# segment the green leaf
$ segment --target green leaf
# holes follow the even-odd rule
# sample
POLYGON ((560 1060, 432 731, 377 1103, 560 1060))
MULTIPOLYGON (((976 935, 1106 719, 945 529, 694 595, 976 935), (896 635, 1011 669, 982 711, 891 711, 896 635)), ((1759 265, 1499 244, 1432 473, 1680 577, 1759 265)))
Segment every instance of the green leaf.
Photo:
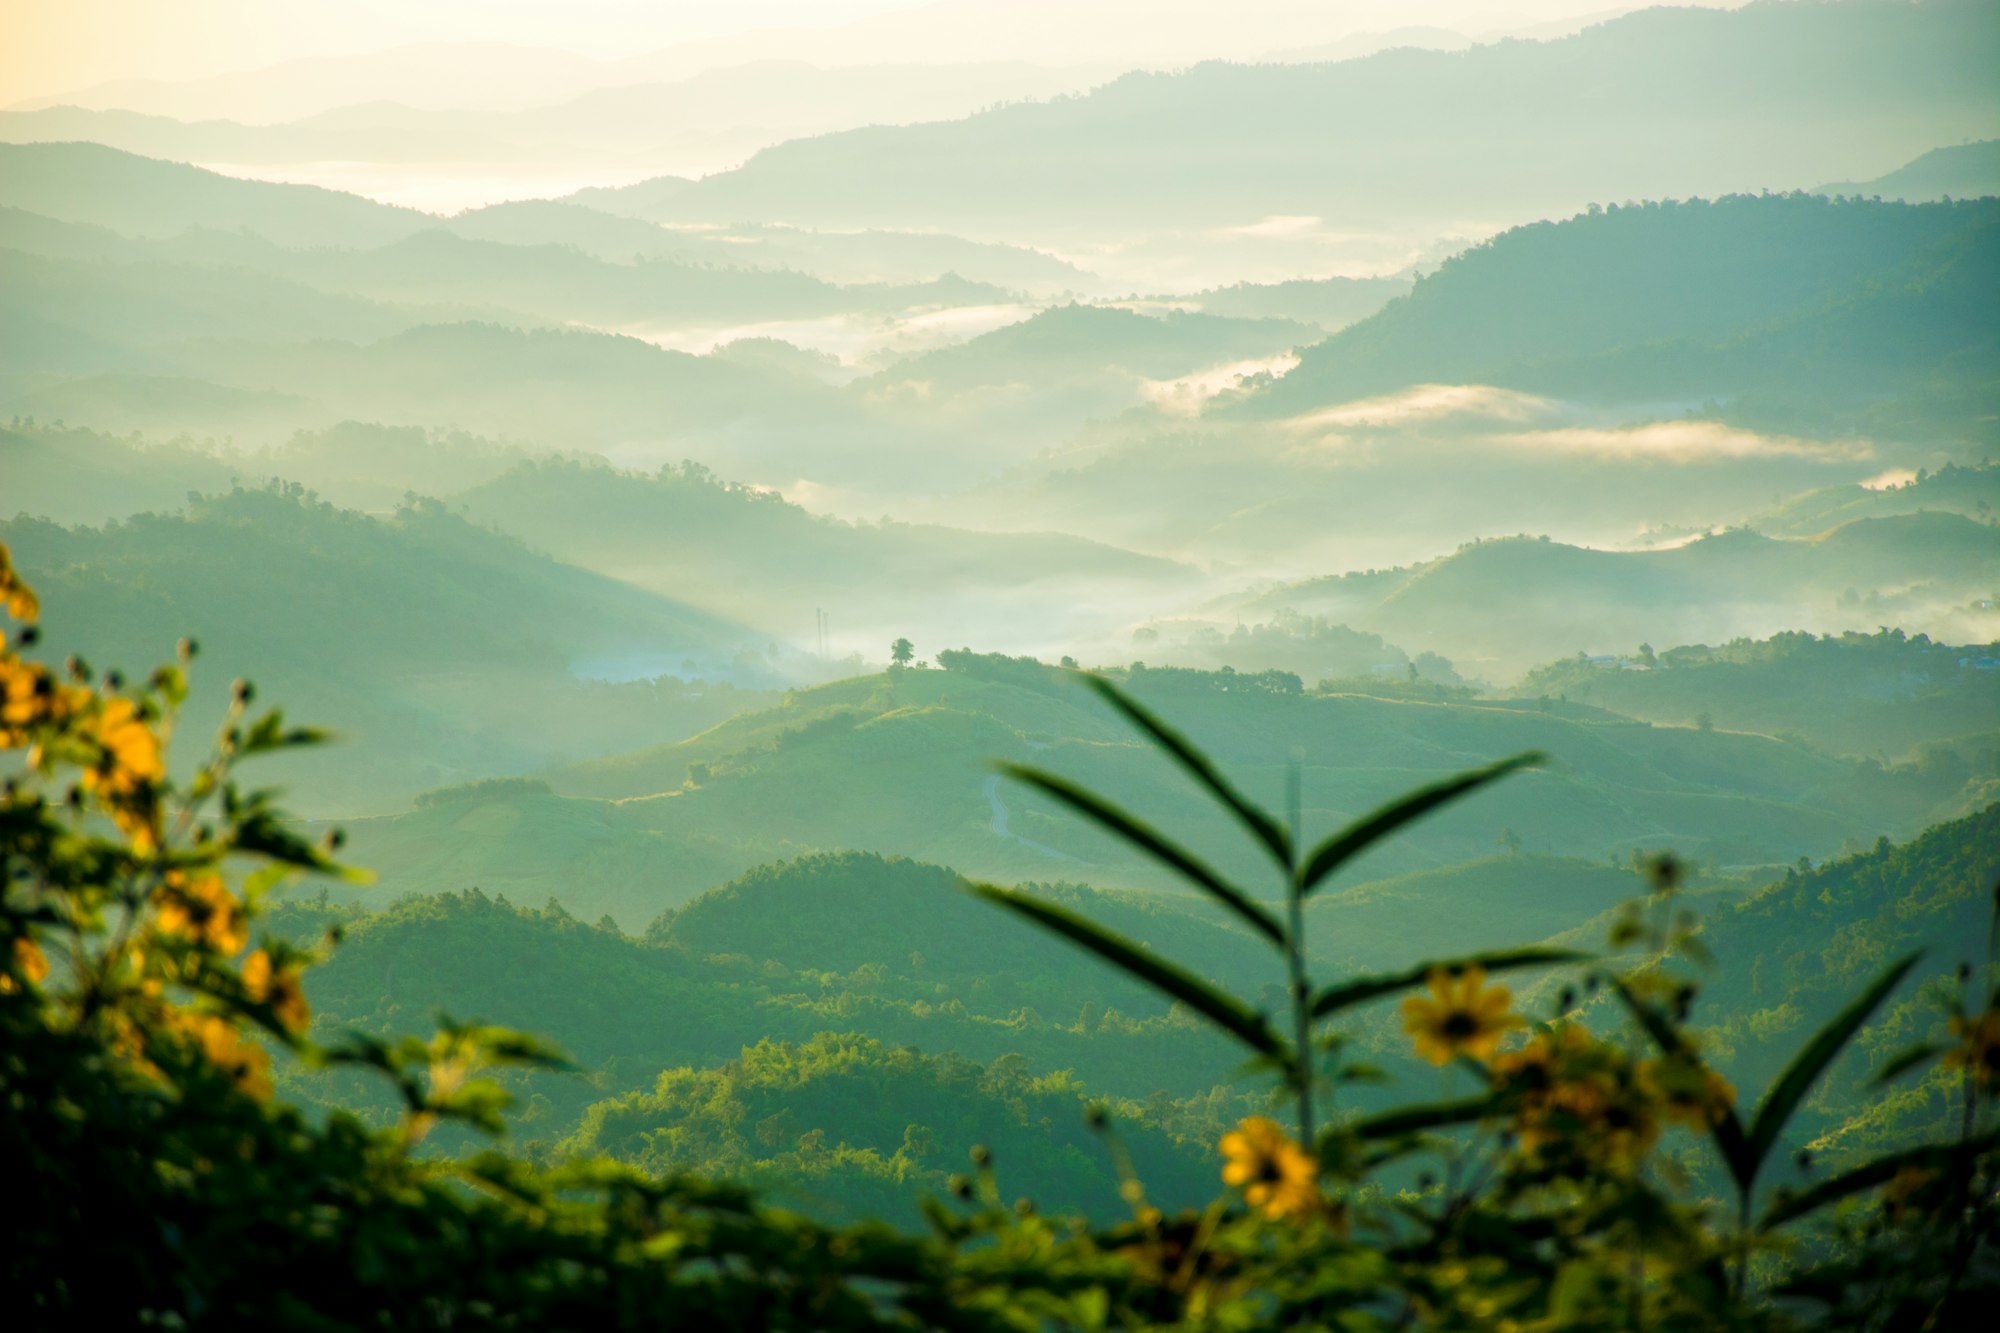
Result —
POLYGON ((1902 1052, 1887 1063, 1871 1082, 1871 1086, 1880 1087, 1886 1085, 1909 1071, 1943 1053, 1948 1047, 1933 1043, 1926 1043, 1902 1052))
POLYGON ((1370 1001, 1423 982, 1435 969, 1462 970, 1476 965, 1491 973, 1523 967, 1587 961, 1589 955, 1573 950, 1537 946, 1490 952, 1443 960, 1427 961, 1393 973, 1369 975, 1328 987, 1314 997, 1312 1014, 1315 1018, 1370 1001))
POLYGON ((1886 997, 1919 960, 1920 954, 1913 954, 1896 963, 1821 1029, 1786 1069, 1763 1102, 1748 1133, 1749 1178, 1739 1181, 1747 1188, 1787 1122, 1822 1073, 1886 997))
POLYGON ((1262 1017, 1240 1001, 1217 990, 1172 963, 1167 962, 1078 915, 1028 895, 989 884, 976 883, 969 886, 972 892, 1012 911, 1102 957, 1130 975, 1184 1003, 1261 1054, 1270 1057, 1289 1070, 1296 1064, 1293 1054, 1262 1017))
POLYGON ((1989 919, 1988 957, 1989 967, 1996 957, 2000 957, 2000 879, 1996 879, 1992 894, 1992 904, 1989 919))
POLYGON ((1540 763, 1545 758, 1540 751, 1529 751, 1411 792, 1362 817, 1315 848, 1299 872, 1298 884, 1302 893, 1309 893, 1343 863, 1394 831, 1444 805, 1521 768, 1540 763))
POLYGON ((1009 763, 998 767, 1011 778, 1037 788, 1141 849, 1213 896, 1280 947, 1285 945, 1284 931, 1271 915, 1192 855, 1137 818, 1066 779, 1036 769, 1009 763))
POLYGON ((1973 1159, 2000 1143, 2000 1129, 1960 1143, 1928 1145, 1889 1154, 1778 1201, 1764 1215, 1759 1226, 1765 1231, 1793 1222, 1829 1204, 1890 1181, 1906 1168, 1932 1169, 1942 1174, 1963 1169, 1973 1159))
POLYGON ((282 710, 272 709, 253 723, 238 738, 239 753, 244 757, 260 753, 325 744, 331 739, 331 733, 320 728, 305 726, 286 728, 282 710))
POLYGON ((1365 1140, 1399 1137, 1427 1130, 1476 1121, 1491 1113, 1498 1103, 1490 1093, 1463 1099, 1405 1107, 1361 1119, 1333 1131, 1365 1140))
POLYGON ((1116 710, 1149 735, 1226 806, 1269 851, 1275 860, 1289 873, 1292 867, 1292 844, 1290 835, 1276 819, 1240 795, 1221 775, 1212 762, 1190 742, 1108 680, 1095 674, 1081 673, 1081 678, 1116 710))

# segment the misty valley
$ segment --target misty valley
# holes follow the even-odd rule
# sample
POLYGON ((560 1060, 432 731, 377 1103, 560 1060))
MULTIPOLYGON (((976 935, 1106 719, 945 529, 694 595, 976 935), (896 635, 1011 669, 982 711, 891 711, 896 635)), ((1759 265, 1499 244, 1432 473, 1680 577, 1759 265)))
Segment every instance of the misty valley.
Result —
POLYGON ((25 91, 0 108, 0 713, 4 1150, 24 1187, 7 1269, 34 1326, 1452 1329, 1971 1328, 2000 1285, 2000 13, 1972 0, 1779 2, 1608 10, 1539 0, 1505 22, 1453 4, 1221 7, 842 3, 836 18, 754 19, 644 55, 516 45, 395 46, 25 91))

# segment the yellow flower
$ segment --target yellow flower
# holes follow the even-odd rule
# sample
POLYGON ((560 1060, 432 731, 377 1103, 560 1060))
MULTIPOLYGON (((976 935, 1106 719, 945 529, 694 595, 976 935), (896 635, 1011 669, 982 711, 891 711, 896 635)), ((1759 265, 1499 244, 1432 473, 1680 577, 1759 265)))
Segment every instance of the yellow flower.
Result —
POLYGON ((39 603, 33 591, 20 580, 11 563, 11 557, 5 545, 0 543, 0 603, 4 603, 6 613, 13 619, 24 622, 33 622, 39 616, 39 603))
POLYGON ((287 1030, 296 1033, 304 1030, 310 1022, 310 1010, 304 996, 299 972, 295 967, 276 968, 267 950, 259 949, 249 956, 242 969, 242 977, 251 998, 269 1006, 287 1030))
POLYGON ((46 956, 33 938, 24 935, 15 937, 12 947, 12 965, 6 972, 0 974, 0 994, 10 993, 18 987, 16 976, 25 978, 30 985, 38 985, 45 980, 50 970, 46 956))
POLYGON ((1633 1067, 1621 1050, 1594 1041, 1584 1028, 1573 1025, 1534 1038, 1524 1050, 1495 1057, 1491 1067, 1514 1104, 1513 1131, 1523 1154, 1544 1160, 1559 1156, 1601 1163, 1616 1169, 1628 1168, 1652 1148, 1661 1134, 1661 1100, 1646 1069, 1633 1067))
POLYGON ((86 726, 86 737, 97 752, 83 774, 83 787, 97 796, 109 810, 117 827, 131 838, 138 852, 150 852, 159 844, 159 785, 165 773, 159 738, 130 699, 107 697, 86 726))
POLYGON ((162 932, 181 935, 218 953, 232 956, 243 949, 248 941, 248 924, 240 904, 216 874, 201 874, 190 881, 183 871, 169 871, 155 899, 158 905, 157 926, 162 932))
POLYGON ((0 652, 0 746, 13 747, 28 743, 32 728, 61 722, 88 698, 88 692, 63 685, 54 679, 43 665, 24 661, 11 652, 0 652))
POLYGON ((272 1093, 268 1054, 253 1042, 246 1040, 231 1021, 218 1014, 182 1012, 178 1017, 178 1025, 191 1036, 208 1062, 227 1075, 246 1093, 260 1100, 268 1100, 272 1093))
POLYGON ((101 760, 93 766, 95 783, 109 795, 135 791, 143 784, 156 782, 165 775, 158 738, 130 699, 113 697, 106 699, 91 725, 91 735, 102 752, 101 760))
POLYGON ((1241 1188, 1246 1202, 1272 1218, 1305 1217, 1319 1211, 1323 1203, 1318 1186, 1318 1166, 1313 1156, 1300 1147, 1271 1118, 1259 1116, 1244 1119, 1235 1131, 1224 1135, 1219 1143, 1226 1160, 1222 1175, 1225 1184, 1241 1188))
POLYGON ((1492 1057, 1506 1031, 1522 1025, 1522 1020, 1510 1012, 1511 991, 1501 986, 1486 987, 1484 969, 1474 965, 1455 977, 1444 969, 1433 969, 1428 979, 1432 996, 1412 995, 1401 1004, 1405 1029, 1413 1038, 1417 1055, 1440 1067, 1462 1054, 1483 1061, 1492 1057))
POLYGON ((2000 1084, 2000 1009, 1989 1009, 1974 1017, 1953 1016, 1950 1021, 1952 1033, 1960 1039, 1959 1044, 1946 1054, 1942 1062, 1947 1068, 1966 1068, 1977 1087, 1988 1090, 2000 1084))

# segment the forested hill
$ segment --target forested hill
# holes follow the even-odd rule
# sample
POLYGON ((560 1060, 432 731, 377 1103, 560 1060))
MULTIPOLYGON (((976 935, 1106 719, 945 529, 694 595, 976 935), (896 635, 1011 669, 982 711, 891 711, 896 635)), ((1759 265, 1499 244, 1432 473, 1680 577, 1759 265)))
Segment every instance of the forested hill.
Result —
POLYGON ((1779 540, 1743 528, 1712 534, 1680 546, 1648 551, 1598 550, 1522 536, 1470 543, 1447 557, 1397 569, 1357 572, 1283 586, 1241 601, 1243 611, 1268 614, 1285 608, 1371 629, 1410 650, 1438 650, 1465 669, 1501 677, 1548 662, 1552 649, 1591 655, 1633 652, 1642 641, 1664 646, 1764 635, 1789 627, 1836 633, 1892 619, 1949 642, 1990 638, 1993 614, 1974 605, 2000 576, 2000 548, 1990 524, 1949 512, 1918 512, 1852 521, 1810 538, 1779 540), (1510 614, 1495 618, 1488 609, 1504 602, 1510 614))
POLYGON ((920 382, 941 391, 960 391, 982 385, 1004 385, 1014 381, 1037 382, 1111 367, 1151 378, 1168 378, 1234 360, 1270 355, 1316 339, 1314 327, 1288 318, 1226 316, 1170 310, 1154 316, 1114 307, 1070 304, 1045 310, 1028 319, 956 345, 909 358, 872 377, 862 388, 886 388, 901 382, 920 382))
MULTIPOLYGON (((1053 668, 947 651, 944 670, 897 670, 793 692, 782 706, 744 714, 685 741, 571 767, 551 775, 559 793, 464 790, 449 802, 349 825, 354 854, 397 891, 483 886, 535 903, 553 894, 586 919, 608 912, 631 928, 760 863, 845 848, 908 856, 1002 882, 1076 880, 1102 887, 1166 887, 1156 867, 990 767, 998 759, 1033 764, 1106 792, 1253 884, 1266 868, 1129 729, 1053 668)), ((1709 864, 1763 866, 1836 851, 1857 833, 1907 832, 1962 808, 1971 773, 1862 764, 1768 737, 1646 725, 1574 705, 1307 694, 1294 677, 1133 667, 1122 678, 1217 757, 1254 796, 1278 801, 1293 748, 1305 749, 1304 816, 1310 827, 1331 829, 1410 786, 1537 746, 1558 766, 1511 781, 1418 827, 1355 871, 1361 880, 1439 868, 1490 854, 1508 828, 1536 853, 1598 860, 1668 843, 1709 864)))
MULTIPOLYGON (((1095 1208, 1110 1204, 1097 1171, 1068 1156, 1085 1093, 1147 1100, 1137 1132, 1164 1194, 1182 1190, 1185 1161, 1159 1131, 1235 1104, 1217 1082, 1229 1061, 1211 1034, 1068 946, 973 900, 949 869, 850 853, 761 867, 657 920, 640 940, 580 920, 557 905, 528 910, 478 891, 411 899, 359 916, 303 902, 281 910, 278 927, 306 939, 337 919, 345 934, 331 961, 307 977, 320 1031, 390 1032, 429 1011, 510 1024, 533 1023, 581 1062, 589 1077, 530 1078, 525 1135, 666 1170, 730 1168, 774 1186, 817 1212, 859 1207, 898 1213, 918 1191, 935 1191, 972 1141, 1002 1146, 1005 1173, 1095 1208), (1057 1190, 1043 1163, 1061 1160, 1078 1176, 1057 1190)), ((1912 839, 1786 873, 1738 903, 1700 892, 1681 901, 1707 917, 1701 938, 1720 966, 1703 976, 1704 1049, 1749 1096, 1768 1083, 1801 1040, 1897 956, 1925 948, 1924 977, 1943 977, 1983 952, 2000 854, 2000 806, 1912 839)), ((1629 869, 1506 851, 1478 863, 1339 891, 1314 906, 1315 957, 1334 974, 1399 966, 1427 953, 1532 940, 1540 932, 1590 921, 1572 940, 1598 948, 1610 911, 1643 889, 1629 869), (1554 888, 1523 917, 1509 911, 1537 885, 1554 888)), ((1821 1140, 1834 1153, 1934 1120, 1947 1106, 1934 1075, 1879 1095, 1854 1093, 1886 1057, 1942 1026, 1934 991, 1907 984, 1814 1100, 1788 1146, 1821 1140)), ((1273 975, 1261 942, 1158 901, 1071 886, 1036 891, 1247 995, 1273 975)), ((1380 1050, 1402 1087, 1419 1076, 1398 1036, 1380 1050)))
MULTIPOLYGON (((198 497, 181 514, 143 514, 99 528, 67 527, 21 516, 0 524, 0 538, 35 575, 48 605, 41 650, 140 675, 168 657, 183 634, 199 642, 196 704, 187 725, 195 736, 215 719, 232 676, 250 679, 300 721, 335 720, 355 745, 280 766, 310 807, 380 808, 404 793, 469 773, 489 773, 594 751, 628 738, 633 725, 666 736, 684 735, 672 708, 576 681, 571 666, 582 658, 641 649, 728 671, 738 653, 763 642, 734 622, 551 560, 422 500, 382 519, 336 508, 291 483, 198 497)), ((697 712, 698 725, 719 716, 711 707, 697 712)))
POLYGON ((2000 109, 1990 70, 2000 63, 2000 32, 1983 3, 1755 5, 1734 11, 1658 8, 1621 16, 1559 41, 1504 41, 1453 53, 1404 49, 1331 65, 1200 65, 1183 73, 1132 73, 1086 96, 1005 108, 955 122, 860 129, 767 148, 737 171, 590 193, 593 206, 663 219, 729 221, 747 216, 841 227, 894 220, 908 226, 1118 228, 1251 222, 1272 215, 1340 218, 1346 223, 1412 218, 1518 217, 1573 209, 1594 200, 1798 187, 1869 174, 1967 136, 1991 137, 2000 109))
MULTIPOLYGON (((1717 963, 1702 1002, 1718 1025, 1714 1043, 1727 1068, 1773 1078, 1783 1060, 1824 1020, 1893 962, 1920 951, 1920 977, 1940 979, 1926 986, 1908 982, 1814 1098, 1825 1149, 1850 1150, 1924 1129, 1956 1129, 1946 1122, 1954 1071, 1933 1069, 1928 1076, 1872 1089, 1863 1082, 1895 1053, 1918 1042, 1945 1038, 1945 1005, 1954 971, 1987 963, 2000 896, 2000 805, 1989 805, 1975 814, 1934 827, 1905 845, 1882 841, 1866 852, 1818 866, 1802 865, 1743 902, 1714 914, 1701 937, 1717 963)), ((1976 993, 1961 997, 1975 1013, 1986 996, 1976 993)))
POLYGON ((1992 393, 2000 322, 2000 200, 1914 205, 1792 195, 1642 203, 1520 227, 1454 257, 1385 310, 1306 351, 1301 364, 1241 409, 1256 414, 1290 414, 1421 383, 1478 383, 1584 399, 1699 404, 1747 397, 1762 413, 1783 406, 1795 421, 1930 386, 1984 403, 1992 393))
POLYGON ((1895 170, 1871 180, 1828 184, 1816 192, 1827 194, 1857 194, 1915 201, 1944 198, 1974 198, 2000 194, 2000 138, 1937 148, 1895 170))
MULTIPOLYGON (((1987 665, 2000 657, 2000 644, 1950 645, 1885 629, 1871 635, 1851 632, 1836 637, 1787 632, 1765 640, 1677 646, 1658 653, 1636 650, 1620 660, 1635 669, 1567 657, 1531 671, 1513 691, 1525 697, 1557 696, 1651 721, 1801 736, 1833 752, 1899 760, 1928 743, 2000 735, 2000 674, 1987 665)), ((1940 751, 1932 762, 1948 762, 1940 751)))
POLYGON ((0 144, 0 204, 68 222, 90 224, 137 236, 169 237, 193 228, 246 229, 275 244, 294 246, 366 246, 388 244, 436 222, 430 215, 314 186, 241 180, 181 163, 164 162, 92 143, 0 144))
POLYGON ((647 475, 580 461, 543 460, 522 465, 454 499, 475 520, 492 523, 563 559, 650 588, 775 626, 806 624, 814 607, 839 607, 843 616, 912 614, 913 599, 1018 589, 1035 582, 1097 580, 1164 586, 1192 577, 1184 567, 1067 534, 981 533, 920 524, 847 522, 810 513, 776 492, 726 483, 698 465, 684 464, 647 475))

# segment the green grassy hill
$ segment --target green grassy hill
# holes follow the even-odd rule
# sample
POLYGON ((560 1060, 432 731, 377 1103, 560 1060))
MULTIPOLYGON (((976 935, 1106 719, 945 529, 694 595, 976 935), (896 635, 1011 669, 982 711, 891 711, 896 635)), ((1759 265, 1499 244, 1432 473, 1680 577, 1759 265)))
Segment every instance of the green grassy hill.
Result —
MULTIPOLYGON (((654 921, 645 938, 699 957, 733 955, 802 972, 848 974, 869 966, 883 984, 943 988, 984 1010, 1030 1007, 1054 1022, 1071 1022, 1085 1006, 1141 1017, 1162 1016, 1166 1009, 1158 995, 1108 970, 1087 965, 1070 945, 1000 918, 992 906, 971 896, 962 877, 948 869, 863 853, 844 853, 757 868, 654 921)), ((1041 894, 1167 956, 1188 959, 1210 978, 1253 990, 1272 972, 1274 956, 1266 945, 1216 921, 1186 900, 1153 895, 1119 895, 1071 886, 1042 886, 1041 894)))
MULTIPOLYGON (((1047 667, 950 654, 958 669, 895 671, 792 692, 783 706, 738 716, 685 741, 576 765, 551 775, 563 797, 480 799, 352 824, 356 860, 381 870, 390 888, 431 891, 500 883, 528 902, 555 895, 586 917, 608 912, 631 927, 754 865, 817 851, 857 850, 915 858, 1003 882, 1075 880, 1105 887, 1170 888, 1172 883, 1124 848, 990 770, 994 759, 1030 763, 1071 777, 1140 812, 1258 887, 1267 873, 1186 784, 1086 693, 1047 667), (570 855, 625 868, 615 875, 571 876, 560 869, 570 855)), ((1135 690, 1209 749, 1260 799, 1279 803, 1291 753, 1302 748, 1307 827, 1327 830, 1421 781, 1533 747, 1548 751, 1551 769, 1513 780, 1423 825, 1354 869, 1358 882, 1388 878, 1489 856, 1509 828, 1535 853, 1595 861, 1668 845, 1712 865, 1769 865, 1832 852, 1854 837, 1913 830, 1955 803, 1984 775, 1978 765, 1887 767, 1831 758, 1799 744, 1727 731, 1651 727, 1593 710, 1528 702, 1392 699, 1360 694, 1309 695, 1278 678, 1141 669, 1125 676, 1135 690)))
POLYGON ((1378 971, 1409 964, 1413 942, 1420 940, 1423 953, 1433 956, 1460 955, 1543 940, 1563 933, 1644 892, 1644 883, 1629 870, 1573 857, 1554 857, 1523 850, 1370 882, 1318 895, 1309 906, 1308 921, 1316 957, 1337 960, 1343 969, 1378 971))
MULTIPOLYGON (((345 934, 331 961, 308 975, 318 1031, 392 1032, 441 1009, 462 1019, 532 1025, 574 1054, 583 1074, 511 1079, 528 1101, 522 1128, 540 1151, 604 1151, 655 1170, 719 1170, 757 1180, 812 1211, 900 1211, 918 1192, 937 1192, 971 1141, 996 1146, 1004 1189, 1069 1199, 1041 1174, 1057 1161, 1082 1207, 1103 1208, 1096 1173, 1066 1149, 1086 1143, 1074 1115, 1085 1092, 1133 1100, 1122 1113, 1136 1150, 1160 1156, 1144 1173, 1158 1200, 1183 1188, 1172 1134, 1205 1142, 1244 1105, 1223 1086, 1230 1058, 1213 1037, 1076 952, 964 895, 948 869, 851 854, 761 868, 657 921, 642 940, 583 922, 556 903, 536 912, 480 892, 412 898, 360 916, 304 901, 280 910, 276 925, 300 936, 340 920, 345 934)), ((1716 966, 1701 976, 1706 1051, 1750 1098, 1811 1029, 1895 955, 1927 946, 1926 978, 1982 955, 2000 846, 1994 807, 1911 841, 1786 874, 1758 891, 1681 898, 1708 916, 1702 939, 1716 966)), ((1641 885, 1629 871, 1523 851, 1327 892, 1312 908, 1315 958, 1323 976, 1404 964, 1421 955, 1532 940, 1568 922, 1603 924, 1641 885)), ((1912 984, 1897 996, 1813 1101, 1793 1136, 1836 1154, 1939 1115, 1946 1104, 1933 1076, 1872 1102, 1854 1100, 1867 1069, 1941 1025, 1933 995, 1912 984)), ((1277 973, 1261 945, 1159 901, 1069 887, 1043 891, 1252 996, 1277 973)), ((1420 1078, 1386 1008, 1361 1017, 1355 1036, 1406 1085, 1420 1078)), ((1541 1012, 1556 982, 1525 980, 1523 1004, 1541 1012)))
POLYGON ((1989 523, 2000 510, 2000 464, 1965 466, 1947 464, 1933 472, 1924 468, 1899 484, 1871 486, 1853 485, 1818 489, 1798 495, 1751 519, 1751 526, 1768 535, 1782 537, 1810 537, 1859 518, 1903 515, 1929 511, 1952 513, 1989 523))

